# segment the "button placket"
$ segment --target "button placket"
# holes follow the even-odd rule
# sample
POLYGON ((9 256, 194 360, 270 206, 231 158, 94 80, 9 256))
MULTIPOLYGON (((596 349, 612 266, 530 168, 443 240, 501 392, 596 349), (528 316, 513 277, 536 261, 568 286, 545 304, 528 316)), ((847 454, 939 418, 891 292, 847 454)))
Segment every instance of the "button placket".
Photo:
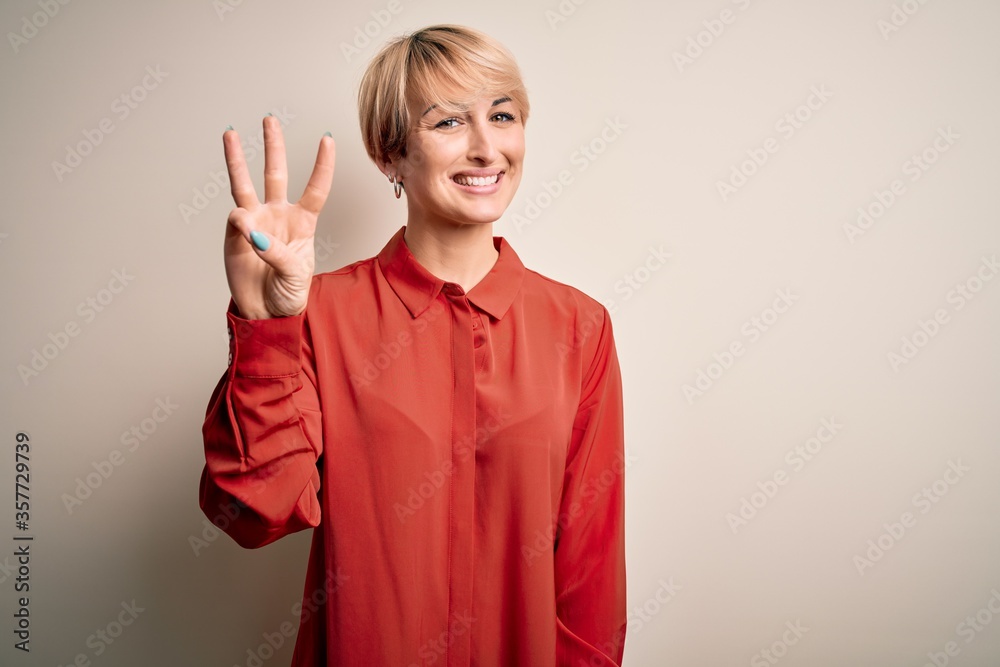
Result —
MULTIPOLYGON (((473 613, 474 543, 476 458, 469 455, 469 448, 475 448, 477 429, 476 398, 476 370, 477 352, 473 346, 475 319, 476 312, 459 285, 446 282, 442 290, 449 302, 452 318, 452 350, 454 374, 452 453, 450 481, 449 536, 449 622, 473 613)), ((472 633, 464 633, 457 636, 449 643, 444 662, 447 667, 468 667, 472 658, 472 633)))

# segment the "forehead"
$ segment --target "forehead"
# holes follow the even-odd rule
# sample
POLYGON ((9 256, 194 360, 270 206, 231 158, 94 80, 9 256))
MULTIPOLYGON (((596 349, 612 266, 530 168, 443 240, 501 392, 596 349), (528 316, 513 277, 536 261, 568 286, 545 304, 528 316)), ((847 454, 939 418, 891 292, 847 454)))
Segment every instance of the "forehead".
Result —
POLYGON ((503 96, 505 86, 498 81, 491 81, 480 73, 444 70, 440 68, 428 68, 415 73, 406 85, 408 106, 416 109, 416 113, 421 114, 433 105, 452 109, 465 108, 487 97, 492 100, 503 96))

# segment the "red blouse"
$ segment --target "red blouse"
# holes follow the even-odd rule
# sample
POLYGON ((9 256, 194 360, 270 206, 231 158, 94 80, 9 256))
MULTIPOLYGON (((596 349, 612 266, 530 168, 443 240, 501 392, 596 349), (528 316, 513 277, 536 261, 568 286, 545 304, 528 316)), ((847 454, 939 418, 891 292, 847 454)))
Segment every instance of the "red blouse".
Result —
POLYGON ((229 301, 230 364, 211 396, 203 429, 206 459, 200 487, 200 508, 242 547, 257 548, 292 532, 315 527, 292 667, 462 666, 589 667, 621 665, 627 619, 624 538, 624 457, 621 377, 609 314, 603 305, 576 289, 527 269, 503 237, 492 237, 499 256, 491 271, 468 292, 431 274, 416 261, 403 240, 404 225, 376 256, 314 277, 306 312, 293 317, 246 321, 229 301))

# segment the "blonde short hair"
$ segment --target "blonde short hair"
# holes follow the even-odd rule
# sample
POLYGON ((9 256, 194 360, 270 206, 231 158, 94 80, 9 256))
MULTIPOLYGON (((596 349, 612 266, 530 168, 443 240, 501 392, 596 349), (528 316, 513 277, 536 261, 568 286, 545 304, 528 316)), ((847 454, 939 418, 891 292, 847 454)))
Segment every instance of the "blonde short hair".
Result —
POLYGON ((393 39, 376 54, 363 74, 358 93, 359 117, 363 141, 369 157, 376 162, 406 156, 406 140, 410 127, 409 101, 422 105, 436 104, 448 113, 456 113, 480 97, 490 95, 510 97, 519 111, 522 124, 526 123, 529 113, 528 96, 518 67, 511 53, 497 41, 481 32, 459 25, 439 24, 393 39))

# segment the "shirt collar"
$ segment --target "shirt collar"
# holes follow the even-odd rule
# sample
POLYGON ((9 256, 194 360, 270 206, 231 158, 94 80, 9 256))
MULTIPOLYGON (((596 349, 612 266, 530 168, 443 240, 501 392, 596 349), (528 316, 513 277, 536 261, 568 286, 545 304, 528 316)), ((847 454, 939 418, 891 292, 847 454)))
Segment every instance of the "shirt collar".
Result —
MULTIPOLYGON (((435 299, 446 283, 419 264, 408 248, 403 237, 406 229, 405 224, 391 238, 377 256, 378 263, 386 280, 414 318, 419 316, 435 299)), ((466 294, 470 302, 496 319, 501 319, 509 308, 521 286, 525 272, 525 268, 518 256, 503 237, 493 236, 493 242, 500 255, 489 273, 466 294)))

